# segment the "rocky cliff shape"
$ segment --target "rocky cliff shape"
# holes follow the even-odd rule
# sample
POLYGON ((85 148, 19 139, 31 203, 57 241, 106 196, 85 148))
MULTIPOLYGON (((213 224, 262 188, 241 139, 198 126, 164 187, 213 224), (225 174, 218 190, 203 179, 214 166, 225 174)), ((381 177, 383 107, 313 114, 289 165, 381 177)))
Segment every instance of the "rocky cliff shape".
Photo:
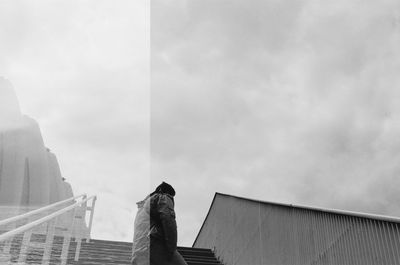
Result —
POLYGON ((73 196, 71 186, 63 180, 56 157, 44 144, 39 126, 36 121, 22 114, 21 113, 16 95, 10 82, 5 79, 0 77, 0 205, 37 207, 49 204, 73 196))

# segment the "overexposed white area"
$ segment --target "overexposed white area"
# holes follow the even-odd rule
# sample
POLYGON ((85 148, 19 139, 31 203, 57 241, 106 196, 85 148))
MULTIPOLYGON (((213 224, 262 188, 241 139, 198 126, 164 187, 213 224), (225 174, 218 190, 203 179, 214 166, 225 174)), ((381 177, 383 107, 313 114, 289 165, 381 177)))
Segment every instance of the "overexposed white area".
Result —
POLYGON ((40 0, 36 1, 24 0, 1 0, 0 5, 0 75, 8 79, 14 86, 23 114, 27 114, 38 122, 45 144, 58 158, 62 174, 72 186, 75 194, 86 193, 98 195, 92 237, 96 238, 131 241, 133 233, 133 220, 136 209, 135 202, 143 198, 149 191, 149 33, 149 10, 147 1, 114 0, 40 0))

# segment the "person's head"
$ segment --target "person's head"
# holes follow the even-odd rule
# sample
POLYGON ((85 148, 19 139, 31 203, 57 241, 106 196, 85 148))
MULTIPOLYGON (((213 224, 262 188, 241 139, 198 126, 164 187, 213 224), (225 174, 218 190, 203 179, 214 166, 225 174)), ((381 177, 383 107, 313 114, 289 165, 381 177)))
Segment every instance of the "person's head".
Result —
POLYGON ((154 193, 165 193, 171 195, 173 197, 174 197, 176 193, 175 192, 174 188, 169 184, 165 182, 162 182, 156 189, 154 193))

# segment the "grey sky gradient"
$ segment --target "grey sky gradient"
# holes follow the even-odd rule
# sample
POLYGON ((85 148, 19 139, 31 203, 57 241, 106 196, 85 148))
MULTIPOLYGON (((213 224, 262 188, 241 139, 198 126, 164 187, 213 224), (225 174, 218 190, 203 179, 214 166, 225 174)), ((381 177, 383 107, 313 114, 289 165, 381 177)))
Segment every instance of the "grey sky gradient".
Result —
POLYGON ((22 0, 1 0, 0 6, 0 75, 11 81, 15 88, 23 113, 32 117, 38 121, 46 145, 57 155, 63 176, 70 182, 76 194, 85 193, 98 195, 93 231, 93 237, 131 241, 133 233, 133 218, 136 211, 135 203, 149 192, 149 30, 148 2, 142 1, 120 0, 116 1, 104 0, 42 0, 38 1, 22 0))
POLYGON ((398 1, 342 1, 206 0, 178 0, 174 1, 154 0, 151 7, 151 182, 157 183, 162 176, 177 187, 176 206, 182 244, 190 245, 201 225, 215 191, 272 201, 285 202, 393 215, 399 216, 400 133, 400 6, 398 1))
POLYGON ((99 195, 93 237, 131 241, 135 204, 162 180, 169 182, 177 189, 176 206, 181 246, 191 244, 204 219, 215 191, 261 199, 394 215, 400 216, 399 200, 400 100, 399 84, 400 56, 400 8, 397 1, 327 1, 223 0, 152 0, 150 20, 145 1, 117 0, 1 0, 0 7, 0 74, 12 82, 19 98, 22 112, 38 120, 46 144, 58 157, 63 174, 72 185, 76 193, 86 192, 99 195), (151 184, 148 178, 151 154, 151 184))

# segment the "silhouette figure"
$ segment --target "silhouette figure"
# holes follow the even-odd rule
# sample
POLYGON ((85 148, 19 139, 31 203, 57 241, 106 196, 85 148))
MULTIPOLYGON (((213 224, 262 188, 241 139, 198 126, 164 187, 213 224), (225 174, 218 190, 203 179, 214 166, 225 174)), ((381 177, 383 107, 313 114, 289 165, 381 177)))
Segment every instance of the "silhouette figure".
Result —
POLYGON ((188 265, 177 251, 177 227, 175 218, 174 203, 175 190, 168 183, 162 182, 153 193, 148 196, 142 201, 137 203, 138 207, 138 212, 135 219, 135 230, 133 246, 132 264, 137 265, 188 265))

